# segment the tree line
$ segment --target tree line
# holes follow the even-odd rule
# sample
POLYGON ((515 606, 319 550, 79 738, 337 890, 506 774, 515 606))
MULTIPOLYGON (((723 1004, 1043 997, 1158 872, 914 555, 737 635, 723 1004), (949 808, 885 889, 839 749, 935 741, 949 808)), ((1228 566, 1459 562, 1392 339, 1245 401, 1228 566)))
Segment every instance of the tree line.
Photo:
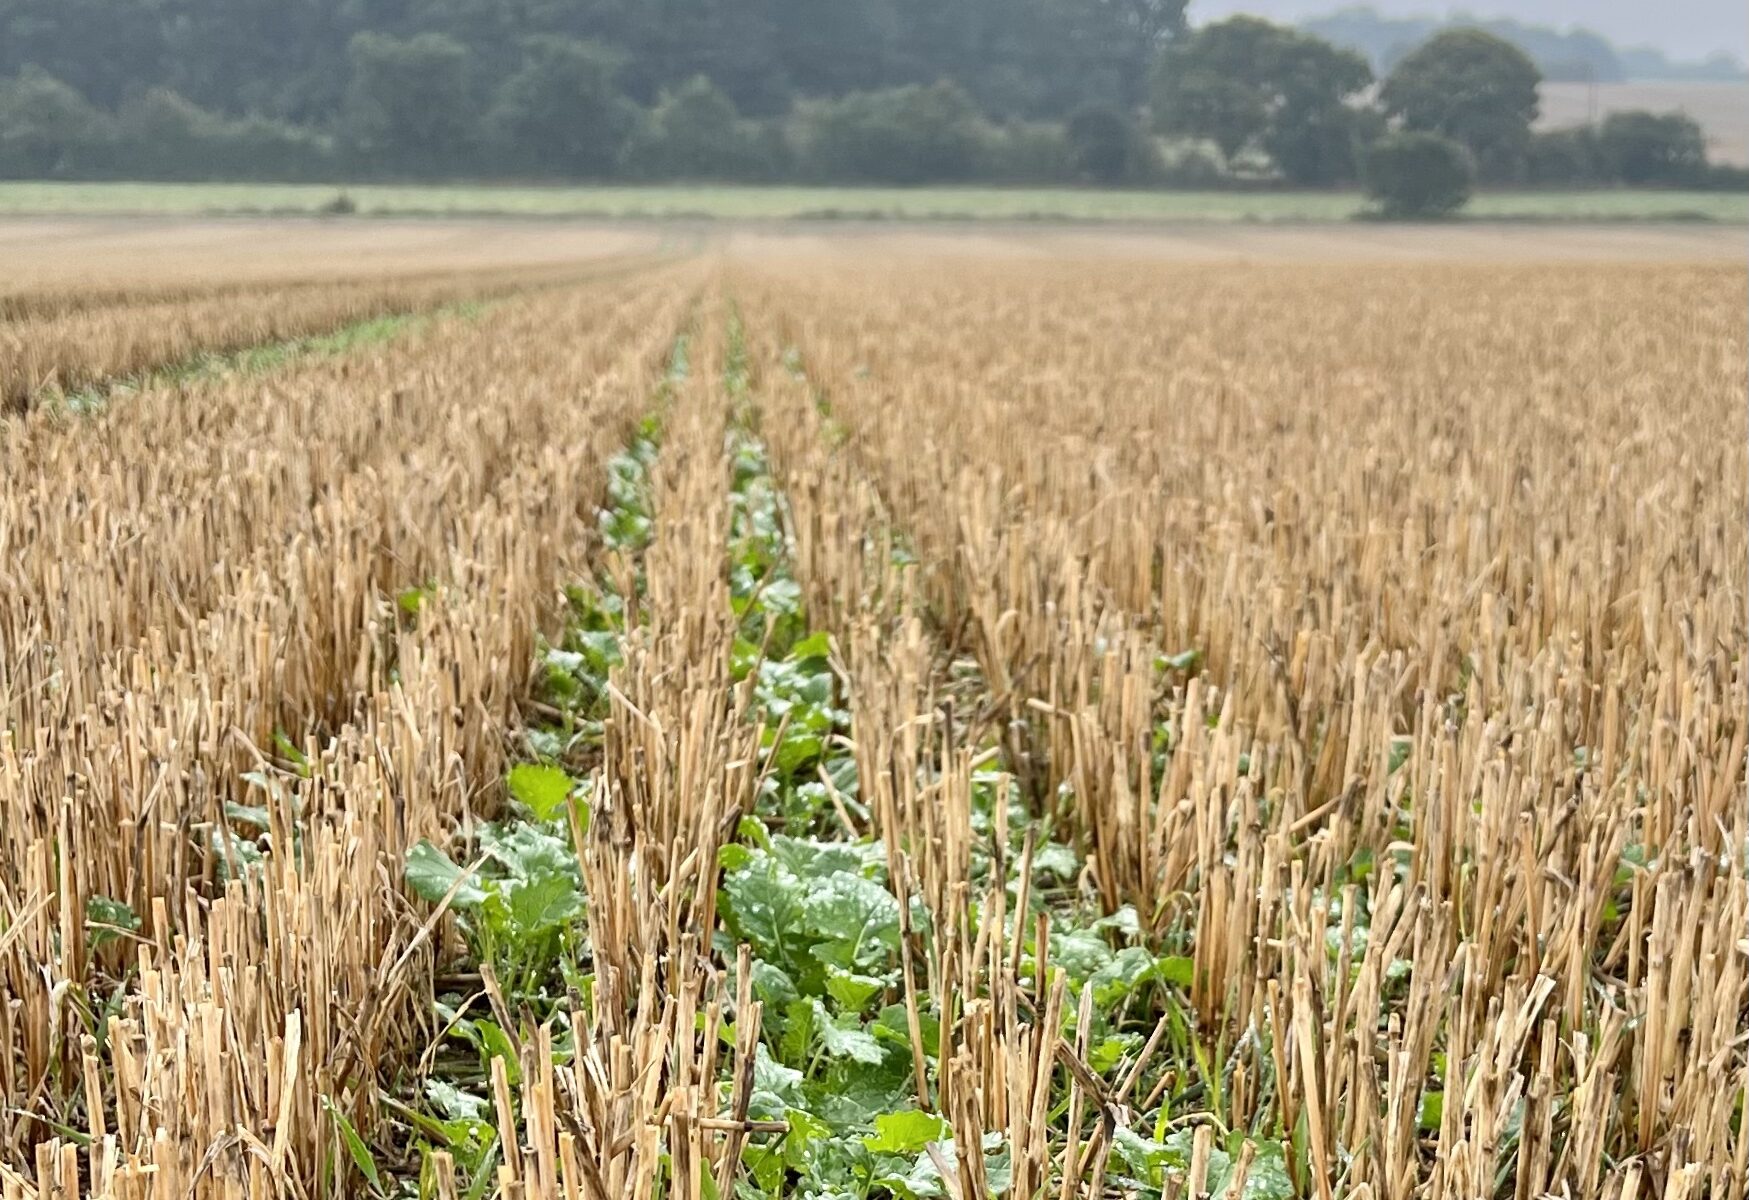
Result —
POLYGON ((1305 32, 1244 16, 1190 29, 1178 0, 684 0, 0 0, 0 178, 261 179, 431 179, 772 181, 913 184, 931 182, 1091 183, 1132 186, 1341 186, 1435 164, 1454 181, 1433 202, 1396 205, 1436 211, 1470 183, 1710 185, 1743 181, 1707 163, 1701 130, 1685 117, 1618 113, 1596 128, 1533 133, 1539 68, 1507 40, 1472 28, 1439 31, 1378 79, 1367 57, 1305 32))

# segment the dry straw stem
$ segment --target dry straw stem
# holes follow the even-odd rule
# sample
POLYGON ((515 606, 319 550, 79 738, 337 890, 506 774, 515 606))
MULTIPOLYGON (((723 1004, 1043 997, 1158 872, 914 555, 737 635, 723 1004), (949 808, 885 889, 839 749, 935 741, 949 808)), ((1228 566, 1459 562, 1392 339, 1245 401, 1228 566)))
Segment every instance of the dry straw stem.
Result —
POLYGON ((652 263, 657 257, 646 250, 605 251, 616 244, 609 239, 599 255, 513 265, 475 263, 471 256, 437 254, 433 260, 391 260, 366 273, 357 262, 256 280, 226 277, 221 262, 175 285, 68 287, 64 282, 0 294, 0 413, 25 409, 50 398, 216 354, 323 334, 350 324, 384 316, 418 312, 458 301, 487 299, 531 288, 555 286, 652 263), (453 256, 455 266, 437 266, 453 256))
MULTIPOLYGON (((691 377, 672 391, 650 490, 656 522, 629 605, 587 824, 574 823, 597 986, 565 1007, 578 1052, 556 1064, 553 1034, 489 995, 515 1042, 519 1083, 499 1059, 490 1097, 508 1144, 497 1189, 520 1197, 729 1196, 740 1176, 759 1023, 747 954, 718 949, 719 853, 760 790, 751 689, 731 679, 729 421, 755 419, 786 497, 793 570, 843 681, 865 817, 838 803, 839 824, 880 839, 904 919, 900 953, 912 1078, 955 1137, 928 1150, 955 1200, 994 1196, 985 1137, 1009 1149, 1013 1196, 1073 1200, 1132 1194, 1118 1139, 1153 1129, 1164 1096, 1191 1149, 1168 1193, 1201 1195, 1231 1131, 1287 1141, 1293 1190, 1311 1197, 1743 1200, 1749 1043, 1746 731, 1742 271, 1670 267, 1245 267, 856 256, 817 248, 704 270, 688 263, 525 297, 354 357, 297 363, 270 379, 148 389, 80 422, 34 415, 0 429, 0 724, 0 963, 1 1100, 0 1192, 6 1199, 357 1194, 329 1104, 377 1140, 376 1087, 429 1041, 433 949, 397 880, 409 844, 462 831, 493 806, 535 651, 565 581, 636 572, 595 543, 602 465, 644 413, 676 329, 693 322, 691 377), (1092 1068, 1092 992, 1067 986, 1050 915, 1028 911, 1036 840, 973 821, 979 794, 1005 785, 1087 857, 1075 896, 1106 911, 1133 904, 1145 936, 1188 961, 1187 1033, 1154 1011, 1147 1041, 1108 1073, 1092 1068), (93 896, 129 903, 142 926, 103 943, 84 917, 93 896), (721 386, 740 326, 753 370, 746 395, 721 386)), ((1232 1167, 1255 1180, 1275 1164, 1247 1142, 1232 1167)), ((455 1162, 433 1156, 437 1194, 460 1194, 455 1162)))
MULTIPOLYGON (((1010 733, 1002 745, 1033 803, 1079 830, 1106 906, 1130 901, 1156 930, 1191 946, 1201 1034, 1232 1075, 1214 1115, 1227 1127, 1305 1126, 1308 1194, 1432 1195, 1661 1193, 1743 1195, 1747 899, 1746 895, 1744 446, 1740 269, 1658 267, 1218 268, 796 257, 747 264, 737 282, 750 325, 769 330, 768 359, 800 363, 865 485, 837 491, 845 513, 871 512, 863 488, 914 546, 926 612, 945 652, 972 654, 1010 733), (1426 1094, 1443 1095, 1438 1120, 1422 1130, 1426 1094)), ((833 584, 859 579, 815 550, 833 584)))
POLYGON ((0 1156, 16 1180, 60 1161, 55 1127, 89 1130, 93 1156, 76 1195, 351 1194, 330 1104, 371 1135, 377 1082, 418 1041, 429 1012, 431 951, 397 881, 407 847, 495 805, 506 745, 541 629, 590 550, 606 460, 638 419, 699 280, 688 265, 544 293, 361 355, 299 365, 266 381, 219 378, 189 389, 149 389, 82 421, 30 417, 0 429, 0 535, 9 581, 0 628, 8 735, 0 739, 0 1030, 12 1051, 0 1066, 0 1156), (142 927, 102 947, 87 943, 84 914, 95 897, 128 903, 142 927))
POLYGON ((232 295, 272 287, 307 286, 558 266, 656 252, 663 241, 657 232, 629 228, 417 221, 200 221, 0 219, 0 254, 8 268, 0 285, 0 322, 142 303, 232 295))

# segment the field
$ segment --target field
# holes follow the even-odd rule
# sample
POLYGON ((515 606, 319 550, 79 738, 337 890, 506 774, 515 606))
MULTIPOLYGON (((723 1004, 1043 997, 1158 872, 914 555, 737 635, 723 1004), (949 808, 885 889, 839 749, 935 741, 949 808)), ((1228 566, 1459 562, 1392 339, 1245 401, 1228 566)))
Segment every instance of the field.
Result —
POLYGON ((1683 111, 1700 123, 1707 139, 1709 156, 1719 162, 1749 166, 1749 83, 1709 82, 1642 82, 1591 84, 1546 82, 1540 87, 1541 109, 1539 127, 1552 128, 1589 123, 1622 109, 1647 109, 1660 112, 1683 111))
MULTIPOLYGON (((318 214, 343 192, 361 214, 373 216, 690 219, 760 221, 803 219, 878 220, 1177 222, 1318 222, 1351 220, 1368 208, 1359 192, 1196 192, 1031 188, 953 187, 910 188, 746 186, 562 187, 462 185, 456 186, 0 182, 0 215, 207 215, 318 214)), ((1496 192, 1479 194, 1465 210, 1466 218, 1480 220, 1749 221, 1749 194, 1624 189, 1599 191, 1496 192)))
POLYGON ((223 1200, 504 1196, 521 1200, 1287 1200, 1744 1200, 1749 1154, 1749 606, 1746 276, 1732 230, 1555 228, 890 231, 774 226, 704 234, 518 225, 0 222, 15 273, 0 301, 0 1191, 5 1200, 223 1200))

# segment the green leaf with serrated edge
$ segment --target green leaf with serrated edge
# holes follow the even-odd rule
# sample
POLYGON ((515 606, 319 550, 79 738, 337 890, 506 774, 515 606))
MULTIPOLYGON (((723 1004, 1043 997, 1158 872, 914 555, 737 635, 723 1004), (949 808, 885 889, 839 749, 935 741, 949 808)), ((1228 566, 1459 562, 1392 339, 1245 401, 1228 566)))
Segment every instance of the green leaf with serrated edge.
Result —
POLYGON ((568 774, 558 767, 542 764, 523 763, 511 768, 507 778, 508 788, 514 798, 531 812, 536 820, 544 823, 563 811, 574 785, 568 774))

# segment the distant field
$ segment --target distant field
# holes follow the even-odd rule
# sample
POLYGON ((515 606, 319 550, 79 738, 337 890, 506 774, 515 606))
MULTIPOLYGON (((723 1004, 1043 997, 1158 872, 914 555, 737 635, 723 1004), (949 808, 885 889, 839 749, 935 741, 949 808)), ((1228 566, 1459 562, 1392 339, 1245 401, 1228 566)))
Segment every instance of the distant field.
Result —
POLYGON ((1749 83, 1697 82, 1632 82, 1591 85, 1579 83, 1547 83, 1541 87, 1542 111, 1539 127, 1556 128, 1600 120, 1610 112, 1623 109, 1647 109, 1659 112, 1681 110, 1699 122, 1707 136, 1710 156, 1720 162, 1749 166, 1749 83))
MULTIPOLYGON (((1359 193, 1323 192, 1277 193, 1100 191, 1080 189, 709 187, 617 187, 387 186, 367 185, 343 189, 361 215, 753 219, 883 219, 1155 221, 1340 221, 1358 216, 1366 206, 1359 193)), ((0 215, 203 215, 315 214, 341 194, 336 185, 81 183, 0 182, 0 215)), ((1501 220, 1749 220, 1749 195, 1669 191, 1500 193, 1480 196, 1467 209, 1471 217, 1501 220)))

